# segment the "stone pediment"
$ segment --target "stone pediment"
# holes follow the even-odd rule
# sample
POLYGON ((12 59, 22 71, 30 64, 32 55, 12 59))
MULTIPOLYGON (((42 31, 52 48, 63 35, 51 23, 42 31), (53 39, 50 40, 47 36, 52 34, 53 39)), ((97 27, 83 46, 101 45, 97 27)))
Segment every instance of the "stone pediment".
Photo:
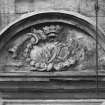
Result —
MULTIPOLYGON (((57 11, 43 11, 45 12, 33 13, 24 16, 15 22, 14 22, 8 26, 1 32, 0 37, 0 68, 1 72, 54 72, 58 72, 67 71, 74 72, 72 71, 83 72, 85 71, 90 72, 95 72, 96 64, 96 35, 95 24, 89 19, 88 18, 76 13, 71 12, 57 11)), ((105 37, 103 32, 99 27, 98 31, 99 37, 99 43, 98 47, 99 51, 99 70, 103 72, 105 68, 104 69, 105 55, 105 37)))
POLYGON ((9 25, 1 31, 0 36, 0 92, 3 93, 3 97, 10 98, 20 99, 20 98, 31 99, 35 98, 38 99, 57 99, 84 98, 97 98, 96 92, 101 92, 100 96, 101 98, 105 97, 104 92, 103 92, 105 88, 104 84, 105 78, 104 80, 105 66, 105 38, 104 33, 100 27, 98 29, 98 54, 99 52, 98 60, 99 66, 98 75, 99 79, 98 82, 101 81, 102 85, 97 86, 96 71, 96 27, 95 23, 88 18, 77 13, 72 12, 58 11, 43 11, 41 12, 36 12, 27 14, 23 16, 19 19, 9 25), (38 92, 41 94, 34 94, 38 92))

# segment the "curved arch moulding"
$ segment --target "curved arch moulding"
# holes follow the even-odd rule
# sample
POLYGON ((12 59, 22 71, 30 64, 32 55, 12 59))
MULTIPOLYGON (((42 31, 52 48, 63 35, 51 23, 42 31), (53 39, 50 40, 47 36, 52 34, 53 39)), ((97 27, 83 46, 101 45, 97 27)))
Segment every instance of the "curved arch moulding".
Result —
MULTIPOLYGON (((54 76, 58 75, 62 76, 79 75, 95 75, 96 59, 96 28, 96 24, 88 18, 77 13, 64 11, 37 11, 39 12, 30 13, 23 16, 21 18, 10 24, 0 32, 0 72, 3 73, 10 73, 22 75, 25 74, 36 75, 41 76, 39 75, 50 76, 48 75, 54 76)), ((98 30, 99 46, 98 44, 99 58, 99 71, 100 75, 103 74, 105 67, 105 38, 103 30, 99 27, 98 30)))

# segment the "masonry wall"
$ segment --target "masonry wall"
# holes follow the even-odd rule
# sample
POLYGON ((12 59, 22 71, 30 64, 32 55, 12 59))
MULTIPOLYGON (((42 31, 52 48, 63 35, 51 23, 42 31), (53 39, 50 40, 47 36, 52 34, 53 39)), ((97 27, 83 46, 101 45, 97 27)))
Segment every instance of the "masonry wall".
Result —
MULTIPOLYGON (((74 11, 89 17, 95 21, 96 18, 95 13, 95 8, 96 0, 0 0, 0 30, 4 28, 8 24, 21 16, 21 15, 31 12, 38 10, 49 10, 47 9, 61 10, 74 11)), ((98 22, 100 25, 104 30, 105 32, 105 0, 99 0, 99 9, 98 18, 98 22)))

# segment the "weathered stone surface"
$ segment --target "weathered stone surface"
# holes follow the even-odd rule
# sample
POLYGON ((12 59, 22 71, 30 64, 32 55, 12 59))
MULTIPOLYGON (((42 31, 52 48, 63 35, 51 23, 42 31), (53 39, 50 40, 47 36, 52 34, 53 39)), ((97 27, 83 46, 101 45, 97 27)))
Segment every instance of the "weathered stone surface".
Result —
POLYGON ((14 21, 19 18, 22 14, 18 14, 10 13, 0 13, 0 30, 1 30, 5 27, 10 23, 14 21))
MULTIPOLYGON (((98 16, 98 24, 103 30, 105 34, 105 17, 103 16, 98 16)), ((92 17, 88 17, 92 19, 90 20, 93 20, 96 24, 96 17, 94 16, 92 17)))
POLYGON ((101 16, 105 16, 105 0, 99 0, 99 14, 97 15, 101 16))
MULTIPOLYGON (((58 0, 60 1, 54 0, 22 0, 16 0, 16 9, 14 5, 14 0, 0 0, 5 3, 4 4, 0 6, 3 10, 0 10, 1 14, 0 23, 1 21, 0 26, 2 26, 2 28, 8 24, 9 23, 16 19, 20 14, 21 12, 21 16, 24 13, 35 11, 37 9, 41 10, 42 9, 52 9, 50 8, 56 9, 60 9, 79 12, 84 15, 89 16, 95 21, 96 21, 95 14, 94 5, 96 0, 58 0), (14 13, 14 8, 17 10, 15 11, 17 14, 14 13), (88 3, 85 5, 86 2, 90 2, 88 3), (82 5, 82 6, 80 5, 81 3, 82 5), (4 6, 4 7, 1 6, 5 5, 4 6), (13 2, 13 4, 11 3, 13 2), (83 2, 80 2, 81 1, 83 2)), ((66 88, 60 87, 61 90, 62 89, 77 89, 75 90, 79 89, 79 93, 81 88, 81 90, 86 89, 92 89, 96 90, 96 82, 95 77, 95 84, 94 86, 90 86, 91 84, 87 84, 87 82, 84 82, 88 85, 85 85, 83 81, 82 85, 86 87, 78 87, 81 86, 79 81, 77 85, 75 82, 76 86, 72 87, 71 83, 70 81, 70 86, 73 88, 68 87, 66 88)), ((99 19, 98 23, 105 29, 105 17, 100 17, 103 16, 104 16, 104 0, 100 0, 100 4, 99 19)), ((18 86, 27 87, 26 88, 30 85, 27 86, 27 84, 25 85, 24 86, 25 82, 23 82, 22 85, 18 84, 15 86, 16 90, 17 93, 16 96, 18 96, 20 98, 17 94, 20 92, 17 92, 18 90, 21 90, 21 87, 19 89, 18 86)), ((27 95, 22 93, 21 98, 26 97, 35 96, 27 94, 29 95, 27 95)), ((1 86, 2 87, 1 90, 4 89, 10 90, 7 88, 8 86, 7 84, 4 88, 1 83, 0 87, 1 86)), ((90 95, 90 93, 88 93, 89 95, 87 97, 86 93, 84 97, 82 94, 82 98, 92 97, 94 97, 90 95)), ((75 92, 75 98, 78 97, 80 98, 80 95, 75 92)), ((67 93, 69 92, 67 91, 66 95, 62 95, 63 99, 64 97, 68 98, 67 93)), ((51 88, 51 84, 47 84, 46 86, 49 86, 50 90, 51 88)), ((11 84, 11 90, 13 90, 14 92, 14 88, 11 84)), ((104 89, 104 86, 100 87, 100 89, 104 89)), ((73 96, 74 95, 70 94, 71 98, 73 98, 73 96)), ((52 96, 56 96, 58 93, 57 94, 53 94, 52 96)), ((44 87, 46 89, 45 85, 43 85, 42 88, 44 87)), ((26 80, 26 77, 22 79, 26 80)), ((11 83, 12 84, 14 84, 13 83, 13 79, 11 83)), ((51 95, 53 92, 48 95, 51 96, 51 95)), ((46 98, 49 96, 44 94, 44 96, 48 96, 46 98)), ((34 88, 30 89, 31 91, 34 88)), ((95 96, 97 99, 96 93, 95 96)), ((92 74, 90 71, 90 75, 92 74)), ((8 75, 7 73, 7 77, 8 79, 8 75)), ((60 85, 58 84, 60 86, 62 85, 60 83, 60 85)), ((86 71, 83 72, 87 73, 86 71)), ((69 74, 68 72, 66 75, 69 74)), ((7 32, 6 36, 8 34, 7 32)), ((75 72, 74 76, 76 74, 75 72)), ((101 79, 104 80, 104 79, 105 78, 101 79)), ((36 85, 35 82, 34 85, 36 85)), ((53 87, 55 86, 53 85, 52 85, 53 87)), ((28 89, 26 90, 30 91, 28 89)), ((58 95, 61 96, 61 94, 58 95)), ((11 31, 12 32, 14 29, 11 31)), ((18 80, 20 79, 19 77, 18 80)), ((39 89, 39 84, 38 87, 39 89)), ((24 88, 22 89, 25 90, 24 88)), ((102 95, 104 92, 101 94, 102 95)), ((8 61, 10 61, 9 59, 8 61)), ((70 74, 72 74, 71 72, 70 74)), ((81 80, 80 78, 79 80, 81 80)), ((93 85, 93 81, 92 84, 93 85)), ((34 95, 36 95, 35 93, 34 95)), ((37 97, 39 97, 38 95, 37 97)), ((80 73, 81 75, 81 72, 80 73)), ((32 79, 31 80, 32 82, 32 79)), ((101 83, 102 85, 102 82, 101 83)), ((33 84, 32 85, 33 87, 33 84)), ((55 93, 55 90, 54 91, 55 93)), ((92 94, 93 96, 93 93, 92 94)), ((6 95, 7 97, 7 94, 6 95)), ((41 95, 42 97, 42 94, 41 95)))
POLYGON ((80 0, 53 0, 53 5, 54 3, 53 8, 56 9, 60 9, 72 11, 79 11, 79 6, 80 0))
POLYGON ((102 28, 104 31, 105 33, 105 17, 98 17, 98 23, 102 28))
POLYGON ((15 13, 15 0, 0 0, 0 13, 15 13))
POLYGON ((79 11, 79 8, 80 0, 37 0, 39 1, 34 0, 28 1, 30 0, 16 0, 16 13, 24 13, 31 12, 37 10, 48 9, 46 10, 51 9, 62 9, 72 11, 79 11))
POLYGON ((46 9, 46 10, 54 8, 53 7, 53 1, 51 0, 34 0, 33 5, 32 3, 33 7, 33 11, 37 10, 35 9, 41 10, 46 9))
POLYGON ((28 0, 24 1, 26 0, 16 0, 16 4, 15 2, 16 8, 16 13, 24 13, 32 11, 32 6, 30 1, 28 0))
POLYGON ((96 0, 80 0, 80 13, 87 16, 95 16, 95 10, 94 6, 96 2, 96 0))
MULTIPOLYGON (((80 4, 80 13, 87 16, 96 16, 96 9, 95 11, 96 0, 79 0, 80 4)), ((98 0, 99 11, 98 12, 98 16, 105 16, 105 0, 98 0)))
MULTIPOLYGON (((90 31, 95 29, 95 26, 93 22, 91 22, 91 20, 79 14, 73 12, 55 11, 43 11, 41 15, 41 10, 39 15, 41 17, 45 17, 42 15, 45 15, 49 22, 49 25, 41 24, 41 21, 43 20, 39 20, 38 23, 40 21, 40 25, 42 25, 42 26, 38 26, 34 25, 36 22, 36 20, 32 17, 35 16, 35 13, 25 15, 22 19, 21 17, 21 23, 18 19, 19 23, 17 21, 16 23, 17 29, 14 27, 9 29, 6 35, 5 42, 4 44, 8 42, 10 36, 13 37, 13 35, 20 33, 18 34, 20 34, 18 38, 16 42, 15 41, 13 38, 12 43, 10 42, 11 43, 10 46, 8 45, 7 49, 11 49, 12 50, 8 50, 7 55, 9 54, 8 61, 7 58, 5 59, 6 63, 2 63, 2 59, 1 62, 1 64, 7 64, 3 66, 5 66, 5 69, 4 68, 2 69, 6 71, 7 69, 6 67, 10 67, 9 71, 10 69, 11 71, 11 66, 16 67, 12 70, 17 70, 19 67, 24 66, 26 71, 26 66, 27 64, 20 64, 21 62, 19 61, 26 59, 26 60, 30 67, 30 65, 37 67, 39 70, 41 67, 41 71, 43 69, 43 65, 36 65, 38 61, 38 64, 43 64, 43 62, 46 62, 48 64, 47 69, 48 71, 50 67, 52 70, 50 63, 62 65, 61 68, 65 67, 65 65, 68 66, 68 62, 71 65, 75 63, 76 64, 75 62, 78 62, 78 64, 82 64, 82 61, 88 58, 89 60, 89 65, 88 63, 87 68, 90 67, 90 61, 92 61, 92 67, 94 67, 93 60, 95 61, 95 45, 95 41, 85 36, 88 36, 83 33, 84 31, 85 31, 91 35, 92 35, 92 38, 95 38, 95 34, 92 34, 95 32, 90 31), (55 22, 58 20, 54 20, 57 19, 55 18, 60 19, 58 18, 65 19, 60 21, 62 22, 66 21, 65 17, 66 14, 71 14, 69 15, 68 15, 70 20, 66 22, 69 24, 73 25, 79 29, 77 30, 73 30, 73 27, 70 28, 70 30, 68 30, 69 28, 64 22, 64 27, 60 34, 59 35, 57 33, 56 26, 53 25, 56 23, 57 25, 60 25, 55 22), (31 36, 35 36, 31 39, 32 42, 30 47, 30 37, 27 37, 31 34, 31 36), (21 33, 23 29, 24 31, 25 37, 20 37, 20 35, 24 35, 21 33), (24 25, 28 25, 28 33, 25 31, 27 26, 24 25), (54 24, 50 24, 50 19, 52 22, 52 18, 54 22, 54 24), (75 34, 79 39, 78 40, 74 38, 75 34), (66 42, 66 38, 71 40, 70 41, 71 42, 69 43, 69 41, 66 42), (11 64, 10 59, 12 59, 13 57, 13 64, 11 64), (37 55, 36 51, 38 51, 41 53, 37 55), (69 58, 68 59, 69 55, 74 58, 69 58), (73 46, 70 46, 73 44, 70 44, 70 43, 74 43, 73 46), (50 50, 49 44, 50 45, 52 46, 50 50), (72 37, 73 35, 73 38, 68 38, 66 37, 72 37), (39 44, 37 43, 41 41, 43 41, 39 44), (16 58, 16 63, 14 63, 14 61, 16 58), (43 13, 47 13, 48 15, 43 14, 43 13), (83 38, 81 37, 82 33, 83 34, 83 38), (49 40, 46 39, 47 35, 49 40), (93 28, 90 30, 89 30, 92 26, 93 28), (84 30, 83 32, 82 32, 79 30, 84 30), (47 46, 43 46, 44 43, 47 46), (65 61, 67 57, 67 62, 65 62, 65 61), (75 31, 78 33, 76 35, 75 31), (67 53, 69 51, 72 53, 67 53), (21 47, 21 51, 19 51, 20 49, 21 47), (24 54, 25 52, 25 56, 23 56, 24 54), (16 55, 15 57, 14 59, 14 55, 16 55), (91 57, 89 58, 89 56, 93 56, 91 57), (31 60, 29 63, 29 59, 31 60), (82 22, 85 21, 86 23, 82 22), (58 15, 55 14, 58 13, 58 15), (33 62, 34 60, 35 62, 35 63, 33 62), (62 63, 59 62, 62 61, 62 63), (31 30, 34 29, 33 31, 31 30), (34 37, 34 42, 33 40, 34 37), (89 47, 91 46, 92 48, 89 47), (76 49, 76 54, 75 52, 76 49), (49 52, 48 54, 46 53, 49 52), (52 53, 55 52, 57 53, 52 53), (29 28, 30 26, 30 30, 29 28), (63 36, 63 40, 62 38, 63 36), (38 59, 37 57, 38 55, 38 59), (27 60, 28 58, 28 62, 27 60), (54 59, 54 63, 53 61, 54 59), (70 59, 70 63, 69 61, 70 59)), ((105 46, 104 45, 104 35, 103 33, 98 35, 101 37, 99 37, 100 43, 104 50, 105 46)), ((5 41, 1 40, 1 49, 3 49, 2 47, 4 46, 3 43, 5 41)), ((31 68, 31 69, 28 68, 29 72, 31 70, 38 70, 35 68, 36 69, 31 68)), ((58 69, 55 65, 54 68, 54 69, 58 69)), ((1 53, 2 56, 5 53, 1 53)), ((78 66, 76 69, 81 67, 78 66)), ((102 50, 102 53, 100 52, 101 55, 103 52, 102 50)), ((22 69, 20 71, 24 69, 22 67, 22 69)), ((38 13, 37 11, 36 15, 38 13)), ((5 58, 0 58, 3 59, 5 58)), ((84 65, 87 63, 83 64, 84 65)), ((45 69, 46 71, 46 66, 45 69)))
MULTIPOLYGON (((32 12, 38 10, 45 10, 52 9, 59 10, 63 9, 61 10, 75 11, 86 16, 89 16, 91 18, 95 18, 95 6, 94 8, 96 1, 97 0, 37 0, 39 1, 35 0, 15 0, 17 1, 11 0, 1 0, 0 3, 0 8, 1 18, 0 16, 1 23, 0 28, 1 26, 0 30, 6 26, 6 25, 14 20, 18 17, 25 13, 30 12, 32 12)), ((103 0, 99 0, 99 12, 98 14, 102 20, 100 20, 99 24, 104 28, 104 23, 105 22, 101 21, 105 19, 102 19, 105 14, 105 1, 103 0)))
POLYGON ((1 19, 0 25, 1 23, 0 28, 1 29, 3 29, 9 22, 8 14, 6 13, 7 14, 1 13, 0 16, 0 21, 1 19))
POLYGON ((48 9, 52 8, 52 3, 53 5, 52 0, 16 0, 16 13, 24 13, 31 12, 37 10, 44 9, 48 9))

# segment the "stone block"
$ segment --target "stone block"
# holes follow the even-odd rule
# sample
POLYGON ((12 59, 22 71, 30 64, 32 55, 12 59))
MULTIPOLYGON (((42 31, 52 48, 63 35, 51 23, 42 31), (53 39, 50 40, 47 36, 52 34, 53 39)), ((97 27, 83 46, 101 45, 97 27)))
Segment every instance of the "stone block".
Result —
POLYGON ((0 0, 0 13, 15 13, 15 0, 0 0))
POLYGON ((43 10, 47 9, 46 10, 54 8, 53 7, 53 1, 51 0, 34 0, 33 4, 31 5, 33 5, 33 9, 34 11, 38 9, 38 10, 42 10, 45 9, 43 10))
POLYGON ((15 3, 16 7, 16 13, 23 13, 32 12, 36 10, 48 9, 52 8, 52 0, 16 0, 16 5, 15 3))
POLYGON ((60 9, 71 11, 77 11, 75 12, 79 11, 79 5, 80 1, 79 3, 80 0, 53 0, 53 8, 59 10, 57 9, 61 10, 60 9))
MULTIPOLYGON (((96 16, 96 9, 95 11, 96 0, 80 0, 80 13, 87 16, 96 16)), ((99 11, 98 12, 98 16, 105 16, 105 0, 98 0, 99 11)))
POLYGON ((94 8, 96 1, 97 0, 80 0, 80 13, 86 16, 95 16, 95 6, 94 8))
POLYGON ((0 24, 0 30, 4 28, 9 22, 8 14, 6 13, 7 14, 1 13, 0 14, 0 21, 1 19, 0 24))
POLYGON ((101 16, 105 16, 105 0, 99 0, 99 4, 98 2, 99 6, 99 14, 97 15, 101 16))

